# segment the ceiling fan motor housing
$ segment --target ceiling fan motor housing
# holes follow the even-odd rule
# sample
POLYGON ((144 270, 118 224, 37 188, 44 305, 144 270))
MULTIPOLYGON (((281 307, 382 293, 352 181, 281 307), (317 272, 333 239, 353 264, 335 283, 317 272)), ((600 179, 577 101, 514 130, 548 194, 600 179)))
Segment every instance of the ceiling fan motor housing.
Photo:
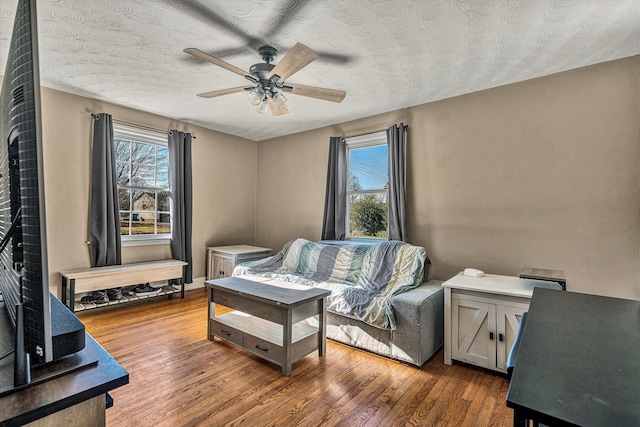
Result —
POLYGON ((275 66, 274 64, 264 63, 258 63, 251 66, 249 70, 250 74, 255 76, 261 81, 269 81, 268 76, 271 71, 275 66))

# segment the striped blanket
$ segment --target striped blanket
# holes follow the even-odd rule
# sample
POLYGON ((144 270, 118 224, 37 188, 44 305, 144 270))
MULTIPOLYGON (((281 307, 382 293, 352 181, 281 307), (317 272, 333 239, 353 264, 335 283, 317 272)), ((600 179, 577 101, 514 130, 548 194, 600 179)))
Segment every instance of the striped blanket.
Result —
POLYGON ((328 311, 356 318, 378 328, 395 329, 395 321, 391 303, 393 296, 411 289, 421 284, 424 270, 424 263, 429 261, 424 248, 397 241, 390 241, 372 245, 332 245, 313 242, 303 239, 296 239, 287 243, 279 253, 269 258, 240 264, 234 269, 233 276, 259 276, 307 285, 320 287, 333 291, 328 300, 328 311))

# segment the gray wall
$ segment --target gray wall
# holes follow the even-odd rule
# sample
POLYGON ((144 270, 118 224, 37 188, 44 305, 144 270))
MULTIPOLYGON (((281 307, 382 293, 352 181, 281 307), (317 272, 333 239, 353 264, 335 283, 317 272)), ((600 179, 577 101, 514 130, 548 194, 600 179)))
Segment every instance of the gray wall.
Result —
MULTIPOLYGON (((201 283, 205 274, 205 249, 207 245, 234 244, 253 244, 255 237, 255 201, 257 158, 257 143, 175 120, 50 89, 43 88, 42 94, 45 189, 47 216, 47 235, 49 254, 50 287, 57 293, 61 279, 58 272, 62 270, 91 267, 87 242, 88 238, 92 124, 90 113, 109 112, 115 119, 163 130, 176 129, 193 132, 197 137, 192 144, 193 166, 194 213, 193 218, 193 277, 201 283)), ((171 258, 170 245, 123 247, 123 263, 130 263, 171 258)))
POLYGON ((424 246, 432 259, 432 277, 445 280, 466 267, 476 267, 489 273, 515 275, 525 266, 565 270, 569 290, 628 298, 640 299, 639 271, 640 235, 639 209, 640 157, 640 56, 629 58, 427 104, 321 129, 258 143, 256 244, 278 250, 287 240, 300 236, 312 239, 320 238, 329 136, 348 135, 379 130, 399 121, 409 125, 408 165, 408 226, 411 243, 424 246))
MULTIPOLYGON (((280 249, 285 242, 296 237, 320 238, 329 136, 376 131, 401 122, 409 124, 408 169, 408 226, 411 242, 426 248, 433 262, 432 277, 445 280, 465 267, 477 267, 489 273, 516 275, 522 266, 565 269, 570 290, 628 298, 640 299, 639 271, 640 237, 640 56, 624 59, 302 133, 257 143, 146 113, 43 88, 43 111, 45 146, 45 182, 51 287, 58 288, 59 270, 88 267, 87 235, 91 123, 89 112, 106 111, 123 120, 163 129, 178 128, 197 133, 194 149, 194 277, 204 277, 206 245, 251 244, 280 249)), ((168 246, 125 248, 122 261, 129 262, 169 258, 168 246)))

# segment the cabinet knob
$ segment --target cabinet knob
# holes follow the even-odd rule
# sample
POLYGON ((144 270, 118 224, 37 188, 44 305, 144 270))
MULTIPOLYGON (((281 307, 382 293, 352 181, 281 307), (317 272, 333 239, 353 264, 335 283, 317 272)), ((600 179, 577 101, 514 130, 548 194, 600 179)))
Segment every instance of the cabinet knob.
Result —
POLYGON ((504 335, 501 333, 498 334, 499 340, 499 341, 503 342, 504 340, 504 335))
POLYGON ((492 340, 494 339, 494 334, 495 333, 491 332, 489 334, 489 339, 492 340))

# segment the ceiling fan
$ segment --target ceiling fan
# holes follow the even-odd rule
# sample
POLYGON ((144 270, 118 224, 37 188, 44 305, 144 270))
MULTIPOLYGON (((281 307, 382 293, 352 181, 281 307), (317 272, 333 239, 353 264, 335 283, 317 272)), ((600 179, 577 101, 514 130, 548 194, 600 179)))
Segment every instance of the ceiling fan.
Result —
POLYGON ((339 103, 347 96, 345 91, 308 86, 284 82, 291 76, 319 57, 315 52, 303 44, 298 43, 275 65, 271 63, 278 55, 277 49, 271 46, 262 46, 258 49, 258 53, 265 62, 252 65, 247 72, 224 61, 195 48, 186 48, 184 52, 242 76, 249 80, 252 86, 243 86, 198 94, 199 97, 210 98, 240 92, 245 92, 251 104, 255 106, 255 111, 264 114, 269 108, 273 116, 280 116, 288 113, 288 101, 283 92, 339 103))

